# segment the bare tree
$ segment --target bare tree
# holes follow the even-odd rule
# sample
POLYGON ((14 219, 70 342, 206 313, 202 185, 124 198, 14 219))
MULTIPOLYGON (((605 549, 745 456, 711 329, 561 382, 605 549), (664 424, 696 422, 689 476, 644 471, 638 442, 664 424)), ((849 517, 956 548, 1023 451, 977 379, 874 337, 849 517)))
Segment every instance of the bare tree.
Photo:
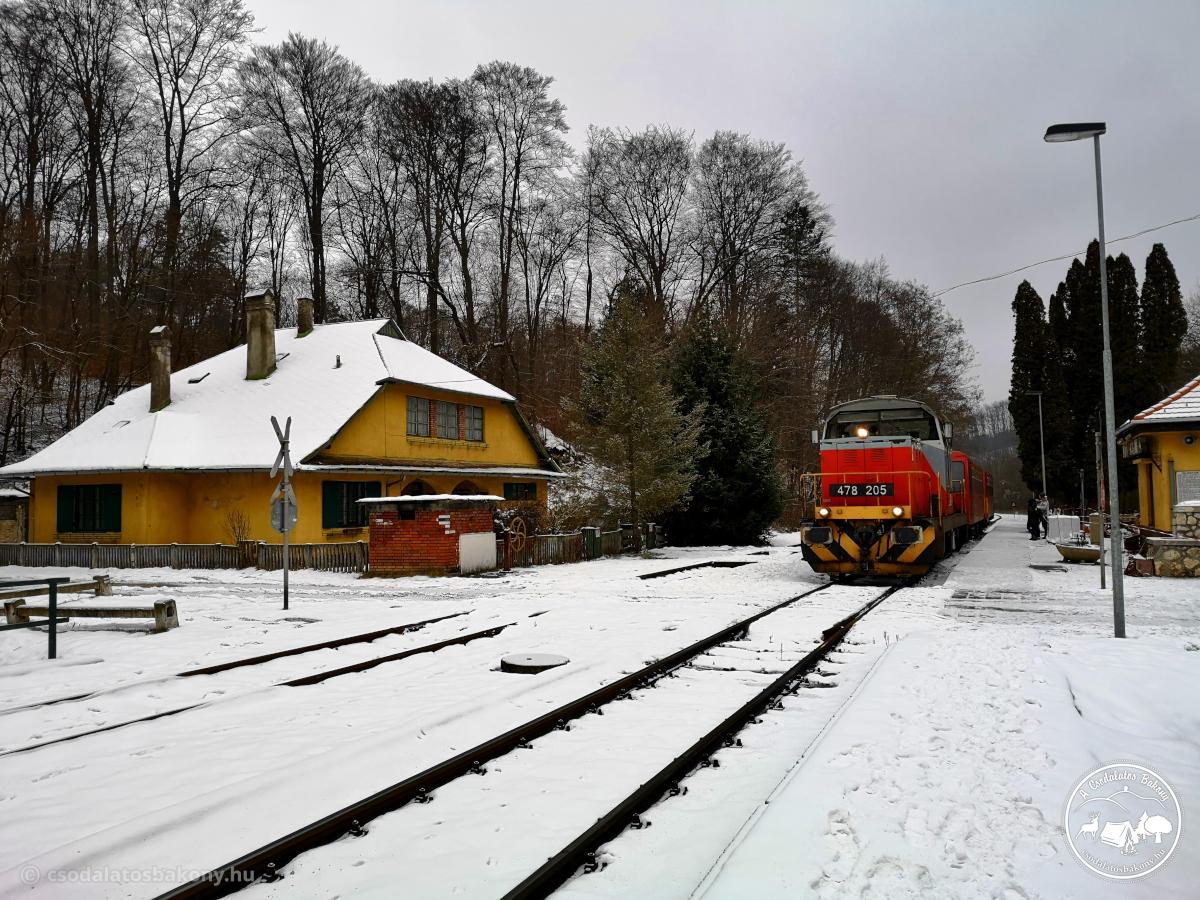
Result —
POLYGON ((404 178, 411 201, 411 210, 420 231, 421 265, 418 275, 425 288, 425 333, 428 347, 435 353, 441 352, 438 318, 439 298, 445 294, 442 284, 441 265, 448 237, 451 200, 448 194, 446 143, 443 133, 446 108, 450 99, 447 89, 434 82, 403 81, 383 89, 378 101, 379 136, 404 178))
POLYGON ((702 144, 695 158, 692 189, 695 209, 694 252, 697 260, 692 312, 716 308, 730 338, 740 346, 749 334, 756 301, 762 298, 778 277, 780 233, 791 224, 789 213, 800 203, 815 211, 820 209, 799 166, 792 162, 790 152, 781 144, 753 140, 747 135, 721 130, 702 144))
POLYGON ((551 297, 555 288, 563 284, 565 266, 579 249, 579 237, 584 225, 583 216, 570 205, 571 197, 566 182, 559 182, 526 205, 518 222, 519 228, 517 242, 524 292, 524 325, 525 351, 522 355, 522 385, 531 388, 541 387, 538 377, 542 356, 542 332, 551 307, 551 297))
MULTIPOLYGON (((553 79, 532 69, 508 62, 494 61, 477 68, 472 78, 479 86, 478 98, 484 119, 491 133, 492 177, 490 188, 497 268, 494 313, 496 339, 502 342, 508 340, 510 325, 510 307, 519 217, 528 186, 564 165, 568 155, 568 148, 562 136, 567 130, 562 102, 550 97, 548 92, 553 79)), ((506 381, 502 370, 499 381, 506 381)))
POLYGON ((687 244, 686 204, 692 164, 692 138, 688 133, 665 126, 652 126, 641 132, 593 128, 589 132, 587 169, 592 173, 592 189, 589 193, 597 225, 629 270, 648 291, 653 315, 662 329, 675 318, 677 290, 684 275, 684 254, 687 244))
POLYGON ((277 153, 302 201, 311 267, 310 275, 316 323, 326 322, 328 312, 325 233, 326 195, 354 143, 361 139, 370 88, 362 69, 325 43, 293 33, 280 45, 263 47, 241 69, 242 106, 240 123, 253 131, 253 139, 262 150, 277 153))
POLYGON ((254 21, 240 0, 132 0, 141 43, 131 55, 146 77, 156 97, 166 198, 164 245, 162 255, 164 306, 162 312, 164 322, 173 323, 175 311, 175 280, 181 222, 190 201, 210 191, 215 148, 230 135, 228 112, 229 78, 254 21))
POLYGON ((390 295, 388 288, 399 265, 397 232, 407 218, 402 209, 406 191, 403 176, 376 134, 371 139, 354 148, 352 161, 338 185, 337 219, 342 251, 346 259, 343 275, 354 284, 354 315, 358 318, 378 318, 390 295))

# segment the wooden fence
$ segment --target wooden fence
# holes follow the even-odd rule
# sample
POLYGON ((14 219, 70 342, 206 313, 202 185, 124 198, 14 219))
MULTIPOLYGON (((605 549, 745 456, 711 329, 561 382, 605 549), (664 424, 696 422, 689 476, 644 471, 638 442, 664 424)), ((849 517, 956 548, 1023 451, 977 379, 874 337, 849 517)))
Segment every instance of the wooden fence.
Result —
MULTIPOLYGON (((96 569, 123 568, 234 569, 250 567, 266 570, 282 570, 282 545, 242 540, 236 545, 208 544, 108 544, 34 543, 0 544, 0 565, 35 567, 76 567, 96 569)), ((312 569, 343 572, 366 572, 368 567, 368 543, 363 541, 321 544, 297 544, 289 546, 289 570, 312 569)), ((583 533, 529 536, 521 550, 512 550, 511 561, 513 568, 579 562, 586 558, 583 533)), ((600 531, 600 552, 607 557, 633 551, 639 546, 633 529, 600 531)), ((497 563, 504 566, 504 542, 497 540, 497 563)))
POLYGON ((217 544, 81 544, 59 543, 43 544, 22 543, 18 544, 0 544, 0 565, 10 565, 34 567, 131 568, 149 568, 154 567, 211 569, 240 568, 246 564, 237 546, 217 544))
MULTIPOLYGON (((368 543, 364 541, 321 544, 301 544, 289 546, 289 571, 305 569, 345 572, 366 572, 368 565, 368 543)), ((254 563, 258 569, 271 570, 283 570, 282 544, 257 543, 254 563)))
MULTIPOLYGON (((561 535, 536 535, 528 537, 522 550, 512 549, 511 563, 514 568, 577 562, 584 561, 584 546, 582 533, 561 535)), ((499 566, 503 567, 504 555, 504 540, 497 540, 497 558, 499 566)))

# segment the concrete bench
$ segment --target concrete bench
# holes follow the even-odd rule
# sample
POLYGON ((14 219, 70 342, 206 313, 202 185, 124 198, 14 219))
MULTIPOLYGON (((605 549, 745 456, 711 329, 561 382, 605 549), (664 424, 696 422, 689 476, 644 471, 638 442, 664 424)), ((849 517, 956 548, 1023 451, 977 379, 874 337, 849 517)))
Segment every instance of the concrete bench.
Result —
MULTIPOLYGON (((76 618, 154 618, 154 633, 160 633, 180 625, 175 600, 154 601, 153 607, 113 606, 93 606, 57 605, 56 612, 59 617, 76 618)), ((22 599, 4 601, 4 610, 7 623, 11 625, 28 623, 31 617, 49 617, 49 606, 30 606, 22 599)))
MULTIPOLYGON (((65 594, 80 593, 91 591, 96 597, 113 595, 113 586, 109 575, 95 575, 92 580, 77 584, 57 584, 57 593, 60 598, 65 594)), ((0 601, 39 596, 46 596, 49 592, 48 586, 37 587, 28 586, 15 590, 0 590, 0 601)))

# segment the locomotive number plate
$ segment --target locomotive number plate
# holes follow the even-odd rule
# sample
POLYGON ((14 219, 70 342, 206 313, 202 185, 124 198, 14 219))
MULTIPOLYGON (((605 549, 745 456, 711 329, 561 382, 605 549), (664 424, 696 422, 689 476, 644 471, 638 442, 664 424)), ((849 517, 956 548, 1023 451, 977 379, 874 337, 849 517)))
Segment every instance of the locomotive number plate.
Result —
POLYGON ((894 483, 849 483, 845 484, 833 484, 829 486, 830 497, 889 497, 894 496, 894 483))

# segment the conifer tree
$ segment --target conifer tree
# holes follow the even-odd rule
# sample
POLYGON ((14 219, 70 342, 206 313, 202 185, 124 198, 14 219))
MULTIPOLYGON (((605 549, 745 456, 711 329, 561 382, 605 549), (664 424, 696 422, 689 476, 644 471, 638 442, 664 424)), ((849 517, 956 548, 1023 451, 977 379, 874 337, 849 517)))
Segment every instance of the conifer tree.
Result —
POLYGON ((1181 344, 1187 331, 1187 318, 1184 308, 1179 281, 1163 244, 1156 242, 1147 258, 1140 302, 1142 363, 1145 374, 1145 392, 1140 399, 1139 409, 1151 405, 1167 395, 1184 381, 1199 373, 1183 373, 1182 380, 1178 371, 1181 344))
POLYGON ((1050 347, 1048 339, 1050 332, 1046 322, 1043 301, 1028 281, 1023 281, 1018 288, 1012 304, 1015 322, 1010 393, 1008 408, 1014 424, 1018 440, 1018 456, 1021 462, 1021 477, 1032 490, 1041 490, 1041 430, 1039 421, 1038 398, 1029 392, 1045 391, 1045 363, 1050 347))
POLYGON ((665 347, 655 337, 646 315, 647 293, 626 282, 620 289, 595 343, 584 348, 582 356, 580 400, 567 409, 575 424, 578 444, 599 466, 593 487, 605 493, 613 513, 637 525, 653 520, 686 499, 696 475, 695 459, 707 451, 699 437, 704 408, 702 404, 684 415, 668 384, 669 370, 665 347))
POLYGON ((1109 334, 1114 382, 1115 428, 1143 408, 1139 401, 1146 391, 1141 385, 1145 376, 1139 350, 1139 309, 1138 288, 1135 268, 1126 254, 1122 253, 1114 259, 1109 256, 1107 263, 1109 315, 1109 334))
POLYGON ((696 459, 697 475, 688 500, 669 514, 665 522, 672 541, 681 545, 757 543, 782 511, 783 490, 765 414, 758 408, 746 367, 729 340, 717 334, 706 320, 695 325, 676 356, 673 385, 684 412, 702 410, 701 438, 708 449, 696 459))

